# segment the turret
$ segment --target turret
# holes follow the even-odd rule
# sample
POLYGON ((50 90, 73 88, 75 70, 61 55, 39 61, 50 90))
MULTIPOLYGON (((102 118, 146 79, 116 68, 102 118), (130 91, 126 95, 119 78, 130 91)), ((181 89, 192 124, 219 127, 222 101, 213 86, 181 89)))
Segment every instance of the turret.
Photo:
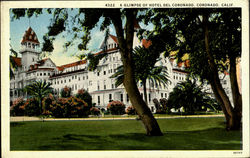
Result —
POLYGON ((40 42, 39 42, 36 34, 32 29, 30 26, 25 32, 21 41, 21 48, 20 52, 22 55, 22 68, 24 71, 28 70, 29 66, 35 63, 38 59, 40 52, 38 49, 40 45, 40 42))

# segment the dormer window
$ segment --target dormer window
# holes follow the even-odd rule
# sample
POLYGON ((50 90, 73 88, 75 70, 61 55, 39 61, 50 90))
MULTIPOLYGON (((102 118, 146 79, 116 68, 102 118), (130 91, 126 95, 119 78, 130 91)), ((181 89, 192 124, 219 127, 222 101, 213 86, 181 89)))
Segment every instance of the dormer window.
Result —
POLYGON ((32 36, 30 34, 29 39, 32 39, 32 36))

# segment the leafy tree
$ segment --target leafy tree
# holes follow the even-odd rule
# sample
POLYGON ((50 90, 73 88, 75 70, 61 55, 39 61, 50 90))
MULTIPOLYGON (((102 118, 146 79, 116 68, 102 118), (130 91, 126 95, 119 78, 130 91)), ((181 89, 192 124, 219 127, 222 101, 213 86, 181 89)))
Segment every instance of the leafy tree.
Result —
MULTIPOLYGON (((155 85, 161 85, 161 83, 164 87, 168 85, 169 80, 168 79, 168 75, 167 68, 164 66, 155 66, 156 62, 160 59, 156 59, 159 57, 152 53, 151 48, 147 48, 139 46, 134 49, 133 56, 135 64, 134 69, 134 75, 137 83, 141 81, 141 82, 143 86, 144 96, 144 100, 147 105, 147 93, 146 89, 147 89, 146 85, 148 80, 155 85)), ((124 77, 124 72, 123 67, 122 65, 117 68, 117 72, 110 77, 112 78, 116 78, 116 84, 115 82, 116 87, 117 87, 123 83, 124 77)))
POLYGON ((92 107, 92 96, 88 93, 89 92, 83 89, 78 90, 78 93, 76 95, 76 97, 85 101, 88 105, 88 106, 92 107))
POLYGON ((24 91, 25 91, 30 95, 36 98, 39 102, 40 114, 42 114, 42 101, 44 97, 45 97, 52 92, 53 89, 50 87, 51 85, 52 84, 45 81, 34 81, 34 82, 29 85, 28 84, 25 88, 24 86, 24 91))
MULTIPOLYGON (((242 112, 242 98, 238 88, 236 72, 236 66, 237 60, 241 55, 241 9, 237 8, 226 8, 221 9, 217 8, 218 9, 165 9, 167 10, 156 9, 148 10, 149 14, 155 14, 156 16, 146 19, 154 24, 162 24, 160 25, 156 25, 156 29, 149 35, 154 36, 156 31, 160 32, 168 31, 176 36, 177 41, 175 46, 168 50, 178 50, 177 56, 181 61, 181 57, 187 52, 189 55, 191 66, 189 70, 193 76, 198 76, 202 81, 207 80, 210 84, 216 98, 218 102, 219 102, 227 120, 227 130, 240 128, 242 112), (229 71, 234 105, 234 108, 230 102, 228 97, 220 82, 219 76, 219 72, 223 72, 229 69, 229 71), (165 13, 165 17, 161 15, 165 13)), ((168 40, 161 34, 159 34, 158 40, 168 40)))
MULTIPOLYGON (((114 26, 118 40, 119 47, 124 69, 124 77, 123 84, 130 98, 132 104, 136 110, 145 126, 146 131, 147 135, 162 135, 162 133, 157 122, 149 108, 146 104, 141 97, 137 87, 134 75, 134 60, 132 56, 133 48, 134 24, 134 20, 136 20, 138 13, 142 10, 138 9, 134 9, 126 8, 122 9, 118 8, 110 9, 90 9, 92 8, 85 9, 81 8, 78 13, 74 16, 73 20, 74 25, 69 25, 69 13, 70 9, 56 8, 58 9, 47 9, 48 13, 53 13, 53 18, 51 24, 48 28, 48 33, 43 37, 46 37, 45 43, 48 45, 45 49, 43 46, 43 51, 51 51, 53 50, 51 46, 55 37, 62 32, 68 30, 73 36, 71 42, 65 44, 69 47, 72 43, 72 40, 77 39, 81 39, 81 43, 77 46, 79 50, 87 50, 87 44, 91 38, 90 36, 90 32, 102 18, 102 22, 99 29, 103 30, 112 24, 114 26), (124 22, 125 28, 124 30, 123 23, 124 22)), ((40 9, 12 9, 13 17, 15 19, 22 17, 26 14, 30 17, 34 14, 36 15, 41 13, 43 11, 40 9)))
POLYGON ((71 94, 72 92, 70 87, 65 86, 65 87, 61 89, 60 93, 61 97, 66 98, 71 97, 71 94))
POLYGON ((12 55, 11 54, 9 59, 10 63, 10 79, 12 79, 16 76, 14 76, 14 72, 18 67, 18 66, 15 60, 13 59, 17 57, 17 52, 13 49, 11 47, 10 51, 12 55))

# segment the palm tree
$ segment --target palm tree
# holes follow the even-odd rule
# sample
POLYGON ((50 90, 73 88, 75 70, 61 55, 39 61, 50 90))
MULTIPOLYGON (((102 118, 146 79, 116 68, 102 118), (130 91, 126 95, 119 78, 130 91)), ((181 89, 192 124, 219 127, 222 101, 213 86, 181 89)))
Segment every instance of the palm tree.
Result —
POLYGON ((24 88, 24 92, 25 91, 30 95, 38 99, 39 103, 40 111, 41 114, 42 112, 42 102, 43 98, 49 94, 50 93, 52 93, 53 88, 49 87, 51 86, 51 83, 44 81, 36 81, 32 83, 33 84, 28 85, 24 88))
POLYGON ((168 104, 171 108, 172 107, 176 109, 183 107, 185 111, 185 112, 190 113, 194 113, 194 112, 202 109, 202 106, 205 106, 211 108, 211 105, 207 102, 212 99, 206 94, 207 93, 202 92, 201 87, 196 84, 196 81, 192 82, 192 81, 188 79, 187 81, 178 83, 171 93, 170 94, 167 105, 168 104))
MULTIPOLYGON (((154 85, 163 85, 165 88, 168 84, 168 82, 170 82, 168 78, 167 67, 163 66, 155 66, 156 62, 160 60, 159 59, 158 55, 154 54, 151 49, 139 46, 134 49, 133 54, 133 59, 135 63, 134 68, 134 72, 135 72, 134 76, 137 84, 140 80, 143 86, 144 95, 144 99, 147 105, 147 93, 146 89, 147 89, 146 85, 148 80, 154 85)), ((110 77, 116 79, 115 86, 117 87, 123 83, 124 75, 123 67, 122 65, 117 68, 117 72, 110 77)))

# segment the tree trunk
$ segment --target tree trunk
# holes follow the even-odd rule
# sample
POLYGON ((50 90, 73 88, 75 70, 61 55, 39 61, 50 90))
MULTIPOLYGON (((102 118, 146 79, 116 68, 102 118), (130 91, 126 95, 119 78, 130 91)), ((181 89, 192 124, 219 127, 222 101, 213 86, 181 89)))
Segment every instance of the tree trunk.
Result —
POLYGON ((212 80, 210 81, 209 81, 214 94, 216 99, 221 107, 226 119, 226 123, 227 125, 230 119, 230 117, 224 105, 223 101, 218 92, 216 88, 215 84, 212 80))
POLYGON ((162 134, 162 133, 157 122, 152 113, 147 105, 143 100, 138 89, 135 81, 133 77, 133 72, 131 66, 127 66, 130 65, 129 62, 125 62, 124 65, 124 86, 130 98, 132 104, 136 111, 140 117, 143 123, 146 130, 147 135, 152 136, 161 136, 162 134))
POLYGON ((209 44, 209 39, 208 20, 208 13, 205 13, 203 16, 203 21, 204 27, 205 33, 204 31, 205 47, 208 59, 209 67, 210 65, 211 78, 214 88, 214 93, 215 93, 220 96, 222 103, 223 101, 222 108, 222 109, 225 108, 223 112, 227 112, 223 114, 225 114, 227 121, 227 130, 235 129, 237 128, 234 119, 236 118, 234 114, 232 106, 229 99, 224 90, 220 82, 218 71, 217 67, 214 61, 214 58, 210 51, 209 44))
POLYGON ((125 39, 124 37, 123 26, 122 28, 121 14, 119 10, 118 9, 116 13, 117 14, 112 17, 112 21, 114 25, 118 39, 118 40, 120 51, 121 56, 124 68, 124 79, 123 84, 128 94, 133 107, 134 107, 137 113, 140 117, 143 123, 146 130, 146 134, 150 136, 159 136, 163 135, 157 122, 149 108, 143 100, 140 94, 135 81, 133 68, 134 64, 132 56, 133 47, 134 25, 134 21, 136 12, 133 11, 136 11, 132 9, 128 9, 127 8, 126 13, 125 39))
POLYGON ((42 109, 43 111, 42 106, 42 98, 38 98, 39 102, 40 114, 42 115, 43 112, 42 109))
POLYGON ((236 69, 236 58, 234 57, 233 56, 230 60, 230 80, 232 93, 234 106, 233 113, 234 111, 234 127, 235 129, 239 129, 241 125, 242 111, 242 95, 240 94, 237 80, 236 69))
POLYGON ((143 82, 143 90, 144 96, 144 100, 147 106, 148 104, 147 97, 146 84, 146 80, 141 81, 143 82))

